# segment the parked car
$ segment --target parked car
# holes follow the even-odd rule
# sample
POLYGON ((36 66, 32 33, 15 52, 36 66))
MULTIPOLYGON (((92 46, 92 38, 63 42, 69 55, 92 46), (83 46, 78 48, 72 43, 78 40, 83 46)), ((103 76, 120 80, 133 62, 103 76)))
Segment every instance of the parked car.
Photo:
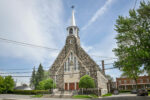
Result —
POLYGON ((113 92, 114 95, 118 95, 119 93, 119 92, 116 88, 113 92))
POLYGON ((137 94, 137 90, 136 89, 132 89, 134 90, 131 90, 131 94, 137 94))
POLYGON ((148 91, 145 89, 139 89, 137 92, 137 96, 148 96, 148 91))

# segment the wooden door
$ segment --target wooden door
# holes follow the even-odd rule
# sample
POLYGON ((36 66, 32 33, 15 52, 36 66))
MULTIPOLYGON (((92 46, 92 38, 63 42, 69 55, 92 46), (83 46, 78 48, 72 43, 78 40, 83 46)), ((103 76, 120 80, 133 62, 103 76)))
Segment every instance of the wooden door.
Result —
POLYGON ((75 90, 75 84, 73 83, 69 83, 69 90, 75 90))
POLYGON ((68 90, 68 83, 65 83, 65 90, 68 90))
POLYGON ((76 83, 76 90, 80 89, 79 88, 79 83, 76 83))

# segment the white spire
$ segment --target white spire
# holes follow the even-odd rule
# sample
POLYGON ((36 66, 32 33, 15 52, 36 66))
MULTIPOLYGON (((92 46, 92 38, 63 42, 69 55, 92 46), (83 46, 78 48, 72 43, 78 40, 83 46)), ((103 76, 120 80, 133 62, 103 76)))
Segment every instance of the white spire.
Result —
POLYGON ((72 17, 71 22, 71 26, 76 26, 74 13, 74 6, 70 7, 72 8, 72 17))

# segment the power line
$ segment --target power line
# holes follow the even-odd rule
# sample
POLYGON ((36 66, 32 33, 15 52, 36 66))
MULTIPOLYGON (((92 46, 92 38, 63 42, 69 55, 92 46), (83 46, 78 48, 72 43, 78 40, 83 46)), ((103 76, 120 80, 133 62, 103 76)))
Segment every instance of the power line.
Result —
MULTIPOLYGON (((23 68, 21 69, 0 69, 1 70, 33 70, 34 68, 31 69, 23 68)), ((111 65, 115 63, 105 63, 107 64, 103 64, 106 65, 111 65)), ((45 68, 51 68, 49 67, 42 67, 45 68)), ((35 69, 39 69, 37 68, 35 68, 35 69)), ((101 66, 103 65, 98 65, 101 66)), ((21 73, 21 72, 20 71, 20 73, 21 73)))
MULTIPOLYGON (((0 70, 4 71, 5 70, 33 70, 33 68, 31 69, 24 68, 20 69, 0 69, 0 70)), ((47 68, 51 68, 49 67, 43 67, 44 69, 47 68)), ((37 69, 39 68, 34 68, 37 69)))
MULTIPOLYGON (((14 77, 32 77, 30 76, 11 76, 14 77)), ((3 77, 10 76, 8 75, 4 75, 3 77)))
POLYGON ((116 59, 118 58, 112 57, 101 56, 95 55, 90 55, 92 56, 100 58, 105 58, 112 59, 116 59))
POLYGON ((0 73, 1 74, 18 74, 29 73, 33 73, 31 72, 6 72, 4 73, 0 73))
MULTIPOLYGON (((17 41, 4 38, 0 37, 0 40, 5 42, 19 45, 23 46, 27 46, 34 47, 41 48, 49 50, 59 50, 59 49, 47 47, 48 46, 44 46, 33 44, 28 43, 24 42, 17 41)), ((103 56, 91 55, 92 56, 103 58, 112 59, 116 59, 118 58, 112 57, 107 57, 103 56)))
POLYGON ((1 38, 0 36, 0 40, 4 41, 5 42, 11 43, 19 45, 26 46, 34 47, 41 48, 49 50, 60 50, 58 49, 52 48, 44 46, 37 45, 23 42, 21 42, 13 40, 5 39, 7 38, 1 38))
POLYGON ((113 67, 104 69, 105 70, 116 69, 118 69, 116 67, 113 67))

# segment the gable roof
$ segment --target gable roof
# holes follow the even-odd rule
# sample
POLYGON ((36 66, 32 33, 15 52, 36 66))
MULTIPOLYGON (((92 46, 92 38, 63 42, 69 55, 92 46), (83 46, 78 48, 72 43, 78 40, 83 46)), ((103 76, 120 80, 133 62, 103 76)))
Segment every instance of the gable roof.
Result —
POLYGON ((72 50, 78 58, 79 58, 83 65, 85 65, 91 72, 91 70, 94 71, 100 71, 102 74, 101 68, 100 70, 99 64, 98 66, 95 62, 84 50, 77 42, 77 40, 75 36, 73 35, 69 36, 68 36, 66 40, 66 44, 65 45, 61 51, 58 55, 51 67, 50 69, 50 73, 53 75, 57 74, 56 73, 60 68, 63 64, 64 60, 67 56, 70 51, 72 50), (72 42, 74 43, 70 43, 70 40, 74 41, 72 42))

